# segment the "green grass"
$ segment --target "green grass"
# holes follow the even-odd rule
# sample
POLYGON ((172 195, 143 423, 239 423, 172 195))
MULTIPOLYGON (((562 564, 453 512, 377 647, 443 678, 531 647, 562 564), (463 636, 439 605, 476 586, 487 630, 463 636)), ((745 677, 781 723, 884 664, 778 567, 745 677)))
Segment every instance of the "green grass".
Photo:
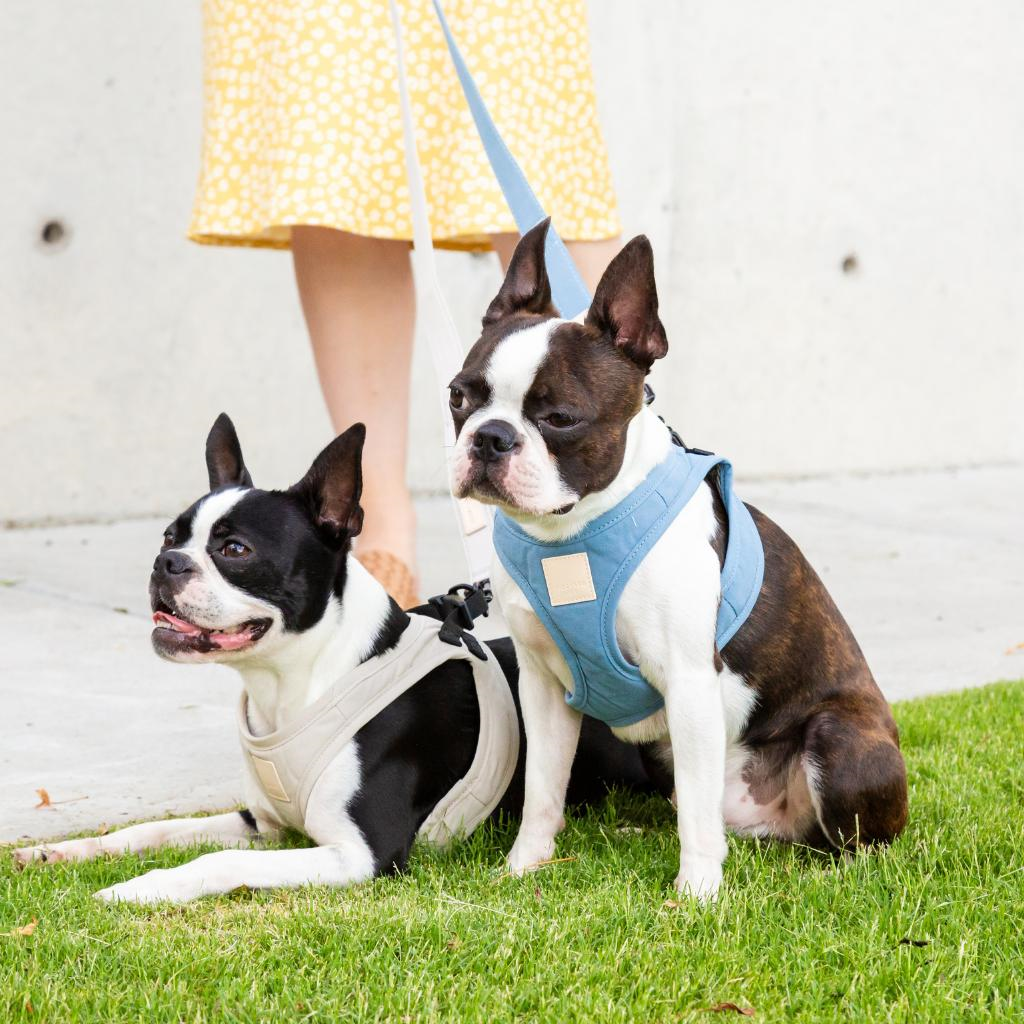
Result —
POLYGON ((498 875, 513 827, 486 828, 446 855, 420 847, 407 875, 341 891, 312 886, 294 892, 240 893, 179 907, 150 909, 96 904, 91 892, 150 868, 174 866, 196 855, 193 850, 15 871, 10 856, 0 850, 0 933, 39 919, 32 936, 0 935, 0 1021, 535 1021, 723 1021, 742 1017, 706 1009, 725 1001, 752 1008, 763 1021, 945 1021, 1024 1020, 1024 681, 902 704, 896 708, 911 782, 911 824, 893 849, 839 863, 787 846, 732 838, 723 894, 715 907, 668 906, 678 855, 671 810, 665 802, 612 796, 607 805, 569 823, 558 852, 577 857, 519 881, 498 875))

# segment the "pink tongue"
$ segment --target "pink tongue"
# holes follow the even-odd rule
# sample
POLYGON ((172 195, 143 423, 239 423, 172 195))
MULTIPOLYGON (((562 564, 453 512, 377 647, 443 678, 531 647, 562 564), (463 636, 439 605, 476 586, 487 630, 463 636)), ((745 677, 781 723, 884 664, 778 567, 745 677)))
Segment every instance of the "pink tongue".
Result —
POLYGON ((162 622, 170 625, 175 631, 189 635, 200 635, 203 631, 197 626, 162 611, 159 611, 153 614, 153 621, 158 624, 162 622))
POLYGON ((220 649, 227 650, 237 649, 246 645, 250 642, 251 638, 250 630, 247 628, 236 633, 224 634, 211 634, 209 638, 212 643, 220 649))

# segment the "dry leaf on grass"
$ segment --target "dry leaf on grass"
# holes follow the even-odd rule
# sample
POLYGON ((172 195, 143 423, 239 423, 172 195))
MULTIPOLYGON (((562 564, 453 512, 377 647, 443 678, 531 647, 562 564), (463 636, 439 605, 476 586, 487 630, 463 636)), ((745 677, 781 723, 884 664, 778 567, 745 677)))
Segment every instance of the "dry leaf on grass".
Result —
POLYGON ((703 1008, 703 1012, 733 1012, 743 1016, 751 1017, 755 1016, 756 1011, 752 1008, 746 1007, 741 1007, 734 1003, 730 1002, 720 1002, 710 1007, 703 1008))
POLYGON ((680 901, 670 899, 666 899, 662 906, 668 909, 677 909, 684 904, 680 901))
POLYGON ((16 937, 24 937, 31 936, 36 930, 38 923, 37 919, 33 918, 29 923, 23 926, 11 930, 5 935, 16 937))
POLYGON ((88 798, 88 796, 82 796, 55 801, 52 800, 48 792, 44 787, 36 790, 37 795, 40 797, 40 802, 34 806, 36 809, 45 808, 51 808, 59 804, 65 804, 75 802, 79 802, 88 798))
MULTIPOLYGON (((553 858, 539 861, 530 865, 528 871, 531 871, 559 864, 573 862, 579 859, 575 856, 565 856, 567 857, 553 858)), ((492 885, 498 885, 510 879, 518 879, 521 877, 510 870, 506 867, 503 867, 500 872, 490 883, 492 885)))

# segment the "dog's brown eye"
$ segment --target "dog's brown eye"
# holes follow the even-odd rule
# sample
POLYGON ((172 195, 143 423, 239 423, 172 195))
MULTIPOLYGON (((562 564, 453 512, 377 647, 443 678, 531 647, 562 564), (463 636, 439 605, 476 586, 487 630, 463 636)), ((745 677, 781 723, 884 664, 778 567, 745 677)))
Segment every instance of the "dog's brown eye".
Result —
POLYGON ((165 548, 169 547, 173 542, 173 537, 171 532, 169 530, 164 533, 162 543, 162 547, 165 548))
POLYGON ((240 542, 232 541, 225 544, 221 549, 221 554, 226 557, 231 558, 239 558, 244 557, 250 553, 250 549, 240 542))
POLYGON ((461 409, 464 404, 464 394, 461 389, 454 385, 450 385, 450 404, 453 409, 461 409))
POLYGON ((566 429, 575 425, 579 422, 576 418, 567 413, 561 412, 554 412, 543 418, 543 420, 546 424, 557 429, 566 429))

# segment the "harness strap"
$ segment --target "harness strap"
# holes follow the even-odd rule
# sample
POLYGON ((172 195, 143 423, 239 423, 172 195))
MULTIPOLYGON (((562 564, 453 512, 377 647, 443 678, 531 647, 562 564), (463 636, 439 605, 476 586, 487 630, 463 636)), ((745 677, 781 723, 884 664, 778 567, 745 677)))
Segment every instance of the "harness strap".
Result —
POLYGON ((493 654, 488 663, 494 668, 487 670, 478 662, 472 662, 480 715, 480 731, 476 753, 467 774, 439 802, 420 827, 418 835, 435 844, 443 846, 459 835, 470 835, 480 823, 490 816, 508 788, 517 765, 519 753, 519 721, 508 683, 493 654))
POLYGON ((471 833, 496 807, 509 786, 519 755, 519 720, 509 686, 496 657, 475 658, 467 648, 451 646, 439 640, 441 621, 415 613, 395 648, 366 662, 341 678, 318 700, 286 727, 264 736, 254 736, 249 728, 245 693, 238 707, 238 730, 245 761, 254 779, 270 800, 281 823, 304 832, 309 796, 326 769, 365 724, 438 666, 452 660, 467 660, 472 666, 480 716, 480 735, 470 770, 439 803, 421 827, 420 835, 441 845, 459 833, 471 833))

